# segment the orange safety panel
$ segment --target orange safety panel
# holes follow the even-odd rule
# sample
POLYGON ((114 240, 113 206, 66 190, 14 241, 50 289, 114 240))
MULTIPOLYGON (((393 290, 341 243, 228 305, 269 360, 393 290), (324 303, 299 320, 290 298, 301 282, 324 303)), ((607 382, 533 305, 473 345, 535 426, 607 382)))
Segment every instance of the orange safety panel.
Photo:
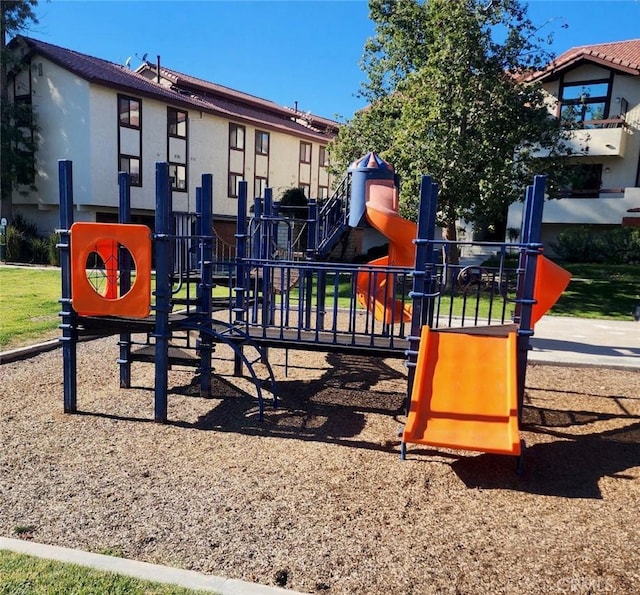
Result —
POLYGON ((71 286, 72 305, 77 314, 96 316, 116 316, 142 318, 149 316, 150 310, 151 278, 151 230, 145 225, 94 223, 77 222, 71 226, 71 286), (135 273, 130 291, 118 297, 118 244, 124 246, 132 256, 135 273), (90 254, 96 252, 105 264, 106 287, 105 296, 98 293, 87 277, 87 261, 90 254))
POLYGON ((518 423, 516 352, 516 332, 512 330, 505 336, 477 334, 477 328, 472 335, 462 332, 437 332, 424 325, 422 331, 416 371, 409 412, 403 435, 403 441, 448 448, 515 455, 520 455, 518 423))
POLYGON ((532 328, 539 320, 558 300, 570 282, 572 275, 568 271, 547 258, 543 256, 539 256, 537 260, 534 287, 534 298, 537 302, 532 306, 531 324, 532 328))

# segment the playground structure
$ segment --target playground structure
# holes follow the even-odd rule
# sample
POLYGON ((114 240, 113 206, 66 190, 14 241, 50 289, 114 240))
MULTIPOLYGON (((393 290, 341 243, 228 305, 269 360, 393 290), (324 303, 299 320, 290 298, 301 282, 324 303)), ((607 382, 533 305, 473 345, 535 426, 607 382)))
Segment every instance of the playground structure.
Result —
POLYGON ((177 233, 179 215, 172 212, 168 164, 156 163, 156 213, 154 230, 130 223, 130 194, 127 174, 119 174, 120 201, 119 224, 73 223, 72 162, 60 161, 62 316, 65 413, 77 412, 76 349, 79 337, 119 335, 120 387, 131 387, 131 362, 148 361, 155 364, 154 420, 167 422, 168 372, 172 364, 191 365, 200 373, 200 395, 210 397, 215 345, 226 344, 234 353, 234 374, 248 372, 256 390, 259 419, 263 414, 263 387, 267 384, 277 405, 276 381, 268 359, 269 348, 302 349, 405 359, 408 370, 407 419, 400 452, 404 458, 407 442, 519 455, 518 422, 522 408, 529 342, 536 320, 553 304, 568 282, 566 272, 544 259, 539 241, 545 178, 537 175, 527 191, 520 243, 454 242, 436 239, 437 185, 427 176, 422 177, 418 225, 398 216, 397 181, 392 167, 373 153, 353 163, 333 197, 322 204, 310 199, 304 259, 295 259, 292 248, 293 224, 279 210, 268 188, 263 199, 255 199, 251 218, 248 213, 247 182, 239 184, 235 255, 221 258, 214 253, 212 177, 204 174, 196 195, 195 233, 177 233), (363 265, 327 261, 328 254, 351 227, 372 226, 389 240, 389 255, 363 265), (494 266, 467 266, 447 262, 442 255, 453 247, 463 251, 479 244, 495 253, 494 266), (262 362, 268 378, 259 378, 255 363, 262 362), (156 280, 152 287, 152 251, 156 280))

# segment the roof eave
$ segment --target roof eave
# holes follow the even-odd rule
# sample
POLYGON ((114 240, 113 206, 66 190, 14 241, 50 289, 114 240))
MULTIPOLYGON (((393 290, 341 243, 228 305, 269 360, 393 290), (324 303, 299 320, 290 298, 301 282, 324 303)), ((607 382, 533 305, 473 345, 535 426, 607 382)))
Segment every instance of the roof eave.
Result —
POLYGON ((534 81, 547 82, 552 81, 559 77, 563 72, 575 67, 582 62, 590 62, 622 73, 636 76, 640 75, 640 69, 614 62, 598 56, 594 56, 586 53, 581 53, 559 63, 555 63, 551 65, 546 69, 530 76, 525 79, 528 82, 536 82, 534 81))

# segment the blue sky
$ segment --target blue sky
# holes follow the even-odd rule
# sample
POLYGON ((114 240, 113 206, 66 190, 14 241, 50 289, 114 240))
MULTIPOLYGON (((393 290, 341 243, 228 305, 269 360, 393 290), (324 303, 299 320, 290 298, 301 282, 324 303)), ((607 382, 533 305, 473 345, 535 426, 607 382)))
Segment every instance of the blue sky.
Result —
MULTIPOLYGON (((122 64, 131 56, 131 66, 136 68, 145 52, 154 63, 159 53, 162 63, 170 68, 290 106, 297 101, 300 109, 331 118, 350 118, 364 103, 356 95, 364 76, 359 67, 364 43, 373 33, 366 0, 211 0, 207 1, 173 0, 40 0, 37 10, 38 22, 27 34, 47 42, 122 64)), ((528 4, 530 18, 554 36, 553 50, 557 55, 572 46, 640 38, 640 0, 531 0, 528 4)))

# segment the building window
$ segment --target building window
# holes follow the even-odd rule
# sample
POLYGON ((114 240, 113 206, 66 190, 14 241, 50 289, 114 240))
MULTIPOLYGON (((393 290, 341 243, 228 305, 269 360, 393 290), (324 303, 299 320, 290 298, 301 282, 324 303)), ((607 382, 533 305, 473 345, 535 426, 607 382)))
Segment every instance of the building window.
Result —
POLYGON ((323 200, 323 199, 327 199, 329 196, 329 188, 326 186, 319 186, 318 189, 318 199, 323 200))
POLYGON ((167 109, 167 158, 172 190, 180 192, 186 192, 188 188, 187 154, 188 150, 188 112, 169 107, 167 109))
POLYGON ((322 167, 326 167, 329 165, 328 154, 326 146, 320 146, 319 149, 319 166, 322 167))
POLYGON ((254 197, 264 198, 264 192, 268 185, 268 179, 265 177, 256 176, 254 183, 254 197))
POLYGON ((310 198, 310 194, 311 188, 310 184, 301 183, 299 186, 302 190, 304 194, 307 199, 310 198))
POLYGON ((186 174, 186 166, 177 164, 169 163, 169 174, 171 181, 172 189, 180 191, 186 191, 187 187, 186 174))
POLYGON ((118 97, 119 121, 121 126, 125 126, 138 129, 141 129, 141 104, 139 100, 134 98, 120 95, 118 97))
POLYGON ((312 147, 311 143, 308 143, 301 140, 300 145, 300 163, 311 163, 312 147))
POLYGON ((242 179, 243 175, 234 173, 229 173, 228 178, 228 196, 234 198, 238 198, 238 187, 239 183, 242 179))
POLYGON ((119 171, 129 173, 130 185, 135 186, 141 186, 140 167, 140 159, 134 156, 120 155, 119 171))
POLYGON ((169 136, 186 139, 187 137, 187 124, 188 112, 179 110, 172 108, 168 108, 167 112, 168 124, 168 132, 169 136))
POLYGON ((142 164, 141 160, 142 152, 142 141, 141 100, 123 95, 117 95, 118 107, 118 171, 129 173, 131 186, 142 186, 142 164))
POLYGON ((572 167, 571 180, 568 188, 563 191, 561 196, 571 198, 598 198, 602 184, 602 174, 603 164, 579 164, 572 167))
POLYGON ((244 150, 245 146, 245 128, 246 127, 234 124, 229 124, 229 145, 230 149, 244 150))
POLYGON ((229 123, 229 150, 228 173, 228 196, 235 199, 238 195, 238 182, 244 178, 245 164, 245 127, 237 124, 229 123))
POLYGON ((256 131, 255 136, 255 148, 256 154, 265 155, 269 155, 269 133, 266 132, 256 131))
POLYGON ((560 102, 560 120, 563 125, 573 125, 577 124, 582 127, 589 127, 589 122, 607 119, 609 113, 610 85, 609 80, 600 80, 565 84, 561 87, 560 102))

